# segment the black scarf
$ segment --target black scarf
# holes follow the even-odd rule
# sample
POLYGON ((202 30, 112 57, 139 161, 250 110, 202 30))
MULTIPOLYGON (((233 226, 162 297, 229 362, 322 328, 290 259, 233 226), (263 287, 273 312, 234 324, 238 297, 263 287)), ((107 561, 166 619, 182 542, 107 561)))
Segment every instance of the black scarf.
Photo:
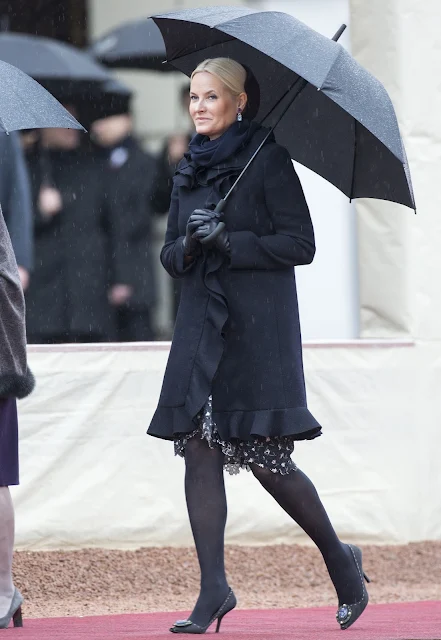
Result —
MULTIPOLYGON (((174 184, 179 187, 194 189, 200 187, 212 187, 204 202, 200 206, 210 209, 214 209, 219 200, 224 197, 229 189, 265 136, 268 130, 256 123, 244 120, 232 124, 228 130, 216 140, 210 141, 208 137, 196 134, 190 142, 189 149, 178 166, 174 178, 174 184)), ((274 140, 273 135, 269 139, 274 140)))
POLYGON ((186 157, 197 167, 213 167, 233 156, 237 151, 245 146, 259 127, 256 123, 243 120, 240 122, 235 122, 218 139, 210 140, 206 135, 197 134, 193 137, 189 145, 189 151, 186 157))

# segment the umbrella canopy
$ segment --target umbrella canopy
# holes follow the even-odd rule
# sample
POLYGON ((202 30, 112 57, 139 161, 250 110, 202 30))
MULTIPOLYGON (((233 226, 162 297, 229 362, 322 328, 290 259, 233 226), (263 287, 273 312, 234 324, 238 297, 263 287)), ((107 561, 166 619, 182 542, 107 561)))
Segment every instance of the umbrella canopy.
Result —
POLYGON ((328 180, 350 198, 374 198, 393 201, 415 209, 415 205, 407 161, 393 105, 383 85, 352 58, 341 45, 323 36, 291 16, 280 12, 259 12, 240 7, 210 7, 158 15, 153 17, 163 36, 169 62, 189 76, 201 60, 220 56, 233 58, 252 71, 260 88, 260 100, 254 120, 266 126, 277 125, 275 131, 277 141, 288 149, 292 158, 328 180), (302 91, 298 92, 300 82, 302 91))
POLYGON ((93 43, 89 50, 93 56, 107 66, 115 68, 140 69, 165 72, 176 70, 165 62, 166 56, 164 42, 160 31, 152 19, 145 18, 140 20, 125 23, 107 33, 93 43))
POLYGON ((49 90, 55 93, 62 91, 66 95, 72 92, 94 84, 105 82, 111 78, 107 70, 93 59, 89 54, 65 43, 52 39, 25 34, 11 33, 0 33, 0 59, 17 67, 41 83, 49 90))
POLYGON ((19 69, 5 62, 0 61, 0 129, 7 133, 14 130, 54 127, 79 129, 83 129, 82 125, 45 89, 41 85, 19 69))

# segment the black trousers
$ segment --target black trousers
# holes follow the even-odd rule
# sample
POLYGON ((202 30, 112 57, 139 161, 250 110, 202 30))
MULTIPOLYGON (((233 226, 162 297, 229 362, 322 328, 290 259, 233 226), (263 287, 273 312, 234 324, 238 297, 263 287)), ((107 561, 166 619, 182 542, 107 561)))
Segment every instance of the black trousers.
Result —
POLYGON ((122 307, 116 310, 116 334, 115 339, 119 342, 135 342, 154 341, 155 337, 151 322, 151 315, 149 310, 138 310, 127 307, 122 307))

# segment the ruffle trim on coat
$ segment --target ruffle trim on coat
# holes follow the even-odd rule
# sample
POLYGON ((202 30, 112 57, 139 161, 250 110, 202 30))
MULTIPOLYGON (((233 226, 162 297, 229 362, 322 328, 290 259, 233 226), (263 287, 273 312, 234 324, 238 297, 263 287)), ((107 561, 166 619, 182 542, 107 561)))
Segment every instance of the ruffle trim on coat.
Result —
POLYGON ((225 343, 223 335, 223 330, 229 314, 226 298, 216 274, 225 259, 220 253, 211 252, 205 255, 204 276, 204 283, 209 295, 207 303, 205 316, 198 347, 193 363, 193 368, 191 373, 185 406, 189 416, 195 418, 206 402, 212 391, 212 383, 223 355, 225 343))
POLYGON ((30 369, 27 369, 26 375, 8 374, 0 375, 0 398, 16 398, 21 399, 28 396, 33 390, 35 386, 35 379, 30 369))
MULTIPOLYGON (((224 442, 235 439, 246 440, 253 436, 270 437, 292 437, 295 441, 306 440, 311 440, 321 435, 321 426, 305 406, 295 408, 249 411, 213 412, 213 417, 220 437, 224 442)), ((191 419, 185 407, 158 407, 148 431, 149 435, 169 440, 173 440, 177 434, 192 433, 197 426, 195 419, 191 419)))

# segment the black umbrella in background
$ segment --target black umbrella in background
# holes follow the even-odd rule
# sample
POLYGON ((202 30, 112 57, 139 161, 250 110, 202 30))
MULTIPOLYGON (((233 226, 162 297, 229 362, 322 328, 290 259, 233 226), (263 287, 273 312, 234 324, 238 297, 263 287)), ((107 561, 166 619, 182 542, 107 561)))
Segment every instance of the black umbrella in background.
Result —
POLYGON ((108 67, 117 68, 150 70, 164 72, 175 71, 174 67, 166 63, 165 45, 160 31, 152 19, 146 18, 125 23, 109 31, 94 42, 89 49, 90 54, 108 67))
POLYGON ((0 59, 17 67, 39 82, 58 97, 63 98, 76 92, 90 90, 92 85, 96 87, 111 79, 109 72, 87 53, 71 45, 53 39, 26 34, 5 32, 0 34, 0 59))
POLYGON ((369 73, 338 43, 323 36, 291 16, 280 12, 259 12, 241 7, 208 7, 153 16, 164 38, 168 61, 189 76, 197 65, 206 58, 222 56, 233 58, 251 70, 260 88, 260 102, 254 119, 265 126, 274 127, 277 141, 288 149, 292 158, 328 180, 350 198, 375 198, 399 203, 415 209, 415 205, 407 161, 393 105, 383 85, 369 73))

